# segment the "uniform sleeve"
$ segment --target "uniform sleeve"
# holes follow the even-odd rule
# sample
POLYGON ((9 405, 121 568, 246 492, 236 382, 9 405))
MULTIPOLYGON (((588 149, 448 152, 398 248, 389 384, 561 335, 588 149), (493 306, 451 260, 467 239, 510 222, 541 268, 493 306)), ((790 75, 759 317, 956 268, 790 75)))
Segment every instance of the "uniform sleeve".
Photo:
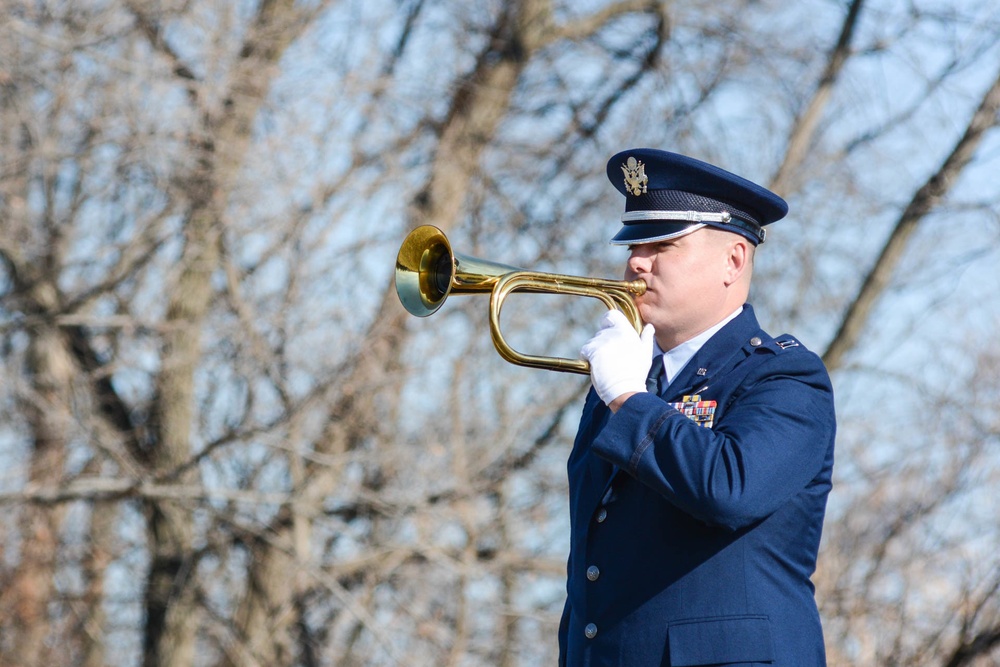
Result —
POLYGON ((809 351, 803 354, 770 356, 745 379, 712 429, 698 425, 653 394, 633 395, 610 420, 593 443, 593 451, 630 474, 687 513, 704 522, 737 530, 769 515, 810 483, 820 473, 835 433, 833 395, 829 377, 819 358, 809 351))

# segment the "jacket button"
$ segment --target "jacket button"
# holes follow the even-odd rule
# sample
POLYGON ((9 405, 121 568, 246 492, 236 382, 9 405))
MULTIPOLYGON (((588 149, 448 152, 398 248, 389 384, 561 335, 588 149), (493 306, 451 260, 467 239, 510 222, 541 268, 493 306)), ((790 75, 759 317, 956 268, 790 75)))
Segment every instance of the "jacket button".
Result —
POLYGON ((586 574, 587 578, 592 582, 597 580, 600 575, 600 569, 596 566, 591 566, 587 568, 586 574))
POLYGON ((584 631, 585 635, 588 639, 593 639, 597 634, 597 626, 593 623, 588 623, 585 627, 584 631))
POLYGON ((756 347, 762 345, 762 341, 760 337, 755 336, 749 341, 751 346, 756 347))
POLYGON ((596 521, 599 523, 603 523, 607 517, 608 513, 605 507, 601 507, 596 516, 596 521))

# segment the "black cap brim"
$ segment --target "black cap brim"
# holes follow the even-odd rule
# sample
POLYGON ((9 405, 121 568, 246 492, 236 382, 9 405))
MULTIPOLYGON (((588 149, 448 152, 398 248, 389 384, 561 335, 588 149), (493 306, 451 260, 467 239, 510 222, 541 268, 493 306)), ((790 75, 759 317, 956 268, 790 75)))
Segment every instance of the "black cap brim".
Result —
POLYGON ((609 242, 614 245, 632 245, 664 241, 679 237, 705 226, 705 223, 698 223, 675 221, 648 221, 642 222, 626 223, 616 235, 609 242))

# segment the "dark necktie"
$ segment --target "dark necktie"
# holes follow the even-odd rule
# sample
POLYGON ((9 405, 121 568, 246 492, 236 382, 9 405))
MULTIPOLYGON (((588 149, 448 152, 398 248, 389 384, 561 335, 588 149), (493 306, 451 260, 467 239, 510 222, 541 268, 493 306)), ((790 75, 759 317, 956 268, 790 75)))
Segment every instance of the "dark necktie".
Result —
POLYGON ((646 379, 646 387, 647 391, 659 395, 661 387, 661 379, 663 376, 663 355, 659 354, 654 356, 649 372, 646 379))

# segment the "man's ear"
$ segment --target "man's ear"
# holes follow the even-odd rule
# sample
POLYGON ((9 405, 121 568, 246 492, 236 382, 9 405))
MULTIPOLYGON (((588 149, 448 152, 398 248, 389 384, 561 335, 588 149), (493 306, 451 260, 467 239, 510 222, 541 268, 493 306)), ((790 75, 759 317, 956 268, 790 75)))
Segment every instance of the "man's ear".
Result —
POLYGON ((749 271, 751 270, 753 249, 750 246, 750 242, 741 236, 737 236, 737 239, 731 242, 728 248, 727 258, 726 286, 736 283, 745 276, 749 276, 749 271))

